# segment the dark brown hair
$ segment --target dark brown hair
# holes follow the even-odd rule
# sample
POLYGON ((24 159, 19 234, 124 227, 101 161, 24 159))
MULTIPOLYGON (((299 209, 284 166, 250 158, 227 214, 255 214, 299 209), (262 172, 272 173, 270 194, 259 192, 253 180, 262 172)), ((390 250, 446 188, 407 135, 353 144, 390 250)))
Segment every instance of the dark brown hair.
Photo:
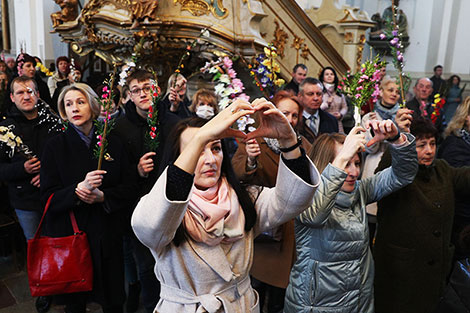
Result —
MULTIPOLYGON (((245 231, 251 230, 255 224, 257 215, 253 202, 244 187, 243 188, 233 170, 226 145, 225 140, 222 140, 222 146, 223 158, 221 168, 221 175, 224 175, 230 185, 236 193, 244 214, 245 216, 245 231)), ((198 117, 192 117, 187 119, 182 120, 175 125, 168 140, 169 145, 165 150, 159 171, 159 175, 161 174, 166 166, 174 163, 180 154, 181 136, 184 130, 190 127, 200 128, 206 124, 209 121, 198 117)), ((180 225, 174 238, 173 242, 178 246, 184 239, 184 231, 181 224, 180 225)))

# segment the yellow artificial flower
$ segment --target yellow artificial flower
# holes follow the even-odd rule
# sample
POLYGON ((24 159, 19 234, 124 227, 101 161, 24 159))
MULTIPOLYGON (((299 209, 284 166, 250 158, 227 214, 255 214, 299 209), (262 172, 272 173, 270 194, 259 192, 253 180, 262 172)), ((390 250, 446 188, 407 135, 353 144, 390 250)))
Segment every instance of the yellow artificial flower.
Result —
POLYGON ((285 84, 285 80, 281 79, 276 79, 274 83, 275 83, 276 86, 280 87, 285 84))

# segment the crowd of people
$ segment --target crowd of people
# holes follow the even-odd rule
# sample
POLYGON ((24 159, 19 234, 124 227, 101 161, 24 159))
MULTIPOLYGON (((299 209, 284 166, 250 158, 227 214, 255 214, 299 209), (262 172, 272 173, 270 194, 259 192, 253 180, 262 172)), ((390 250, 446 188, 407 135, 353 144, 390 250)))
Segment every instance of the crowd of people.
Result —
POLYGON ((470 260, 470 204, 464 194, 470 184, 470 97, 463 101, 459 77, 453 74, 447 84, 441 79, 442 67, 436 66, 433 78, 421 78, 416 81, 413 98, 403 108, 396 79, 382 73, 379 101, 368 112, 364 111, 360 125, 354 121, 352 103, 338 89, 339 78, 334 68, 324 67, 318 78, 308 76, 308 68, 302 63, 294 67, 291 81, 270 99, 235 100, 225 109, 219 109, 217 95, 210 89, 200 89, 188 96, 187 79, 179 72, 170 76, 167 90, 158 105, 157 126, 150 126, 148 120, 153 112, 152 73, 138 68, 130 69, 124 87, 113 88, 112 112, 104 112, 98 100, 104 91, 102 86, 90 86, 82 81, 82 69, 64 56, 57 59, 55 73, 46 80, 36 69, 37 59, 22 52, 13 63, 0 61, 1 126, 5 126, 21 139, 29 153, 20 153, 4 143, 0 145, 0 180, 8 189, 9 204, 22 228, 26 239, 34 238, 47 199, 53 196, 45 219, 44 236, 61 237, 74 233, 68 213, 73 210, 78 226, 87 234, 93 265, 93 289, 89 292, 73 293, 37 298, 37 312, 46 312, 52 301, 63 304, 67 313, 85 313, 88 301, 100 303, 104 312, 136 312, 140 300, 146 312, 376 312, 451 313, 449 306, 470 309, 470 280, 458 288, 448 283, 457 261, 470 260), (110 115, 116 122, 107 139, 107 149, 100 169, 94 151, 99 140, 97 123, 110 115), (233 127, 237 120, 248 115, 256 119, 257 130, 246 133, 233 127), (436 92, 448 100, 437 119, 433 118, 433 96, 436 92), (156 133, 158 145, 149 144, 148 131, 156 133), (451 286, 453 298, 448 300, 451 286))

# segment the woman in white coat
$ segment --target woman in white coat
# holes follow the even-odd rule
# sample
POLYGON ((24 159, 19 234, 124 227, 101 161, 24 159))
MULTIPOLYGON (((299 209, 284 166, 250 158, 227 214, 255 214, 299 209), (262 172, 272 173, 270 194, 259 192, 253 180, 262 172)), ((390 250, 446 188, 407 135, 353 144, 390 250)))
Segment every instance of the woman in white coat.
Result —
POLYGON ((265 99, 257 99, 252 104, 238 100, 208 122, 197 118, 182 121, 175 127, 171 159, 175 161, 165 169, 150 192, 141 199, 133 214, 132 225, 137 237, 150 248, 156 260, 155 273, 161 284, 161 298, 155 311, 160 313, 171 312, 228 312, 259 312, 257 296, 251 287, 249 275, 253 254, 253 240, 257 234, 282 224, 299 214, 311 204, 319 179, 319 173, 300 148, 297 137, 285 116, 265 99), (279 180, 274 188, 249 187, 243 190, 234 174, 224 148, 223 138, 234 136, 248 140, 259 136, 277 138, 283 151, 278 172, 279 180), (230 127, 239 117, 259 113, 260 125, 257 130, 247 135, 230 127))

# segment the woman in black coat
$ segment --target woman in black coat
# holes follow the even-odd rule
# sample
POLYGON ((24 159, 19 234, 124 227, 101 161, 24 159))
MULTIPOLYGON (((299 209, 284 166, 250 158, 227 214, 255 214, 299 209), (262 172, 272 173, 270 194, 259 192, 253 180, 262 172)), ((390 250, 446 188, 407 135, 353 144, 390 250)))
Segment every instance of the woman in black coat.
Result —
POLYGON ((79 293, 63 295, 67 313, 86 312, 86 301, 90 298, 101 304, 104 312, 122 312, 122 306, 125 300, 121 225, 122 217, 126 215, 125 209, 129 208, 129 195, 134 195, 132 173, 128 171, 129 167, 127 155, 119 139, 111 134, 109 138, 106 157, 103 159, 102 170, 97 170, 97 161, 93 152, 98 141, 93 121, 99 114, 100 108, 93 90, 87 84, 77 83, 64 88, 59 98, 58 106, 60 115, 70 123, 66 132, 55 137, 48 142, 44 150, 41 169, 41 194, 43 202, 54 193, 49 211, 46 215, 46 231, 50 237, 70 236, 73 232, 68 212, 73 209, 79 229, 86 233, 89 241, 93 266, 94 280, 92 293, 79 293))
MULTIPOLYGON (((467 97, 463 103, 459 105, 452 119, 444 132, 445 139, 439 148, 438 157, 447 161, 451 166, 456 167, 470 166, 470 97, 467 97)), ((452 232, 452 241, 456 247, 454 259, 462 259, 470 257, 470 252, 465 253, 459 242, 460 235, 463 229, 470 225, 470 199, 466 193, 465 195, 456 195, 455 202, 455 211, 454 222, 452 232)))

